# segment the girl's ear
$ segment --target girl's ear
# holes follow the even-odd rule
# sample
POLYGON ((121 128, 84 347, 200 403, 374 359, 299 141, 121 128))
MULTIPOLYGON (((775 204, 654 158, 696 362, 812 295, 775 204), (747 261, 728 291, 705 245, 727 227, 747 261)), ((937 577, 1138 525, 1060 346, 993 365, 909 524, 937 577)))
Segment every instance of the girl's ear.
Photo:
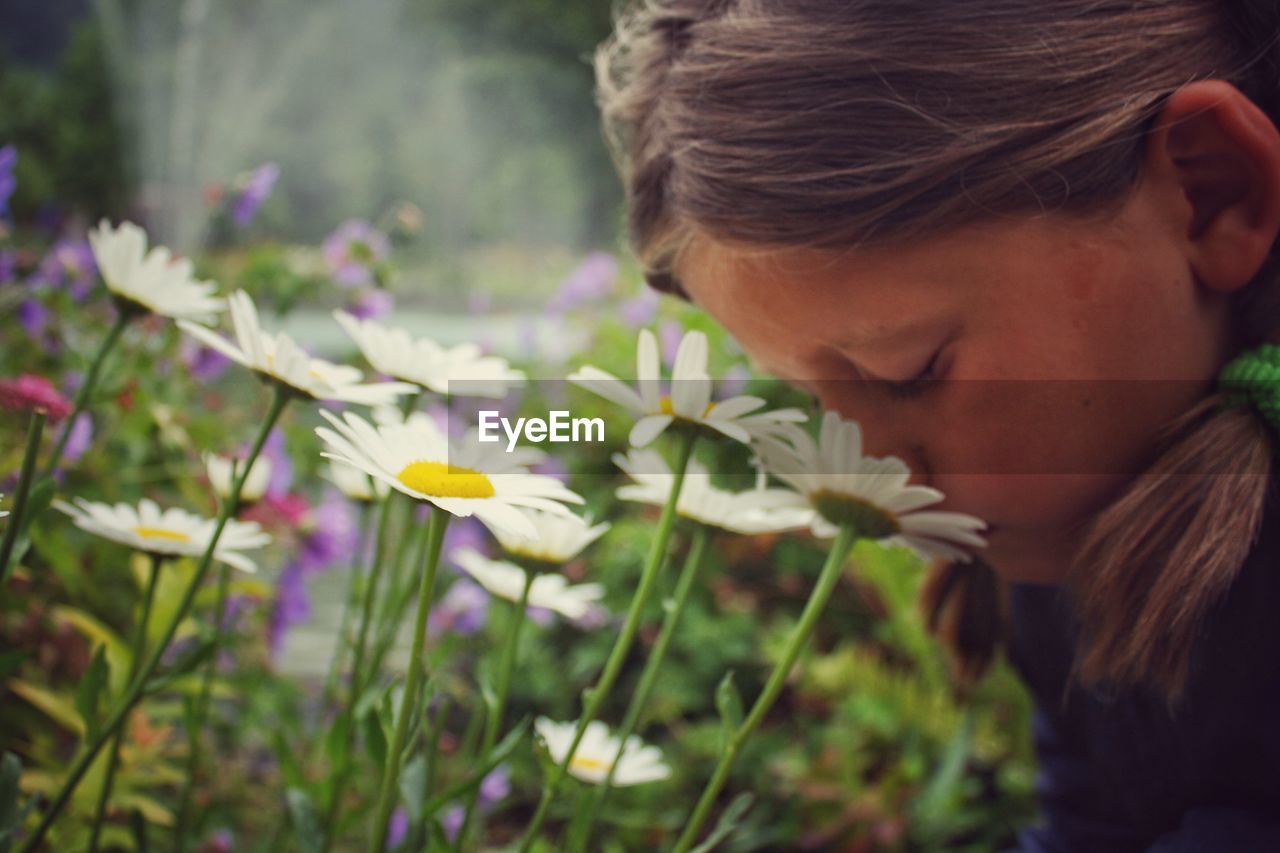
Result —
POLYGON ((1170 95, 1155 122, 1148 141, 1143 180, 1153 181, 1177 200, 1169 210, 1177 222, 1192 269, 1205 285, 1219 291, 1233 291, 1249 283, 1265 261, 1280 231, 1280 133, 1266 114, 1231 84, 1216 79, 1190 83, 1170 95))

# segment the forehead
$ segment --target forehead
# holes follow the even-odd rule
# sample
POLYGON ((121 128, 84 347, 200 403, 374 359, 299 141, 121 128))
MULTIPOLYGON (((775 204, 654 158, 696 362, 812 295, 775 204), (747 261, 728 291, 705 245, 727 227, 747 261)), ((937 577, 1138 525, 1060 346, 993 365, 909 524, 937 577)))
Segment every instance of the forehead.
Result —
POLYGON ((974 263, 958 243, 934 242, 908 248, 863 248, 847 250, 800 248, 753 248, 703 240, 691 243, 676 267, 676 276, 691 299, 737 335, 751 337, 801 332, 820 339, 829 335, 870 340, 891 334, 957 298, 956 279, 971 276, 974 263))

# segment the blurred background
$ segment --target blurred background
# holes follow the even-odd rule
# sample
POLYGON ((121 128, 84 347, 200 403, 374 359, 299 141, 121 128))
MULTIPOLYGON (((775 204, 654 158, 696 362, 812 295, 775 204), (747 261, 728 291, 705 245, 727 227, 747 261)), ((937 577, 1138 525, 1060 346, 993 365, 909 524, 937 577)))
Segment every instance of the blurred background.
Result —
POLYGON ((10 0, 0 6, 0 142, 18 149, 11 219, 20 228, 76 232, 100 216, 134 219, 177 252, 242 253, 255 242, 318 244, 349 219, 366 222, 399 241, 397 282, 387 282, 404 306, 463 312, 480 297, 499 310, 539 307, 583 253, 615 244, 621 195, 597 125, 590 55, 609 30, 610 5, 600 0, 238 0, 10 0), (246 190, 262 196, 251 217, 235 205, 246 190))

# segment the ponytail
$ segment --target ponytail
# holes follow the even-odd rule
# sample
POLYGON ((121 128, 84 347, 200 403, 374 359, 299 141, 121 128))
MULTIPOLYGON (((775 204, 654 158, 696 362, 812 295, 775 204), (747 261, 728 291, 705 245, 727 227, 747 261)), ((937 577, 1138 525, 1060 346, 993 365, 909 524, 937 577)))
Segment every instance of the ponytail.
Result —
POLYGON ((1221 409, 1218 394, 1200 403, 1170 426, 1168 444, 1151 468, 1136 477, 1124 493, 1094 520, 1074 561, 1068 584, 1075 597, 1083 630, 1072 673, 1086 683, 1146 684, 1159 690, 1172 706, 1182 694, 1190 670, 1194 645, 1206 618, 1236 578, 1257 537, 1263 515, 1274 448, 1264 421, 1250 408, 1221 409))
POLYGON ((927 576, 918 598, 928 631, 936 637, 948 653, 953 681, 961 695, 967 695, 987 671, 1002 641, 1007 620, 1004 586, 990 565, 978 556, 969 562, 949 562, 933 568, 927 576))

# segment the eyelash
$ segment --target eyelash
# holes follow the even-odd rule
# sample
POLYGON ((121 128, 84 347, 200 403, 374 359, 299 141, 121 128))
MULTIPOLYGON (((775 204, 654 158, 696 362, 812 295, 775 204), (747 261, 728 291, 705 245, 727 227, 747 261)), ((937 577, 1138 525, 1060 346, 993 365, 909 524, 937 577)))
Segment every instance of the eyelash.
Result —
POLYGON ((934 352, 925 366, 918 374, 910 379, 900 382, 886 382, 886 387, 891 398, 895 400, 907 400, 916 398, 926 390, 936 368, 941 350, 934 352))

